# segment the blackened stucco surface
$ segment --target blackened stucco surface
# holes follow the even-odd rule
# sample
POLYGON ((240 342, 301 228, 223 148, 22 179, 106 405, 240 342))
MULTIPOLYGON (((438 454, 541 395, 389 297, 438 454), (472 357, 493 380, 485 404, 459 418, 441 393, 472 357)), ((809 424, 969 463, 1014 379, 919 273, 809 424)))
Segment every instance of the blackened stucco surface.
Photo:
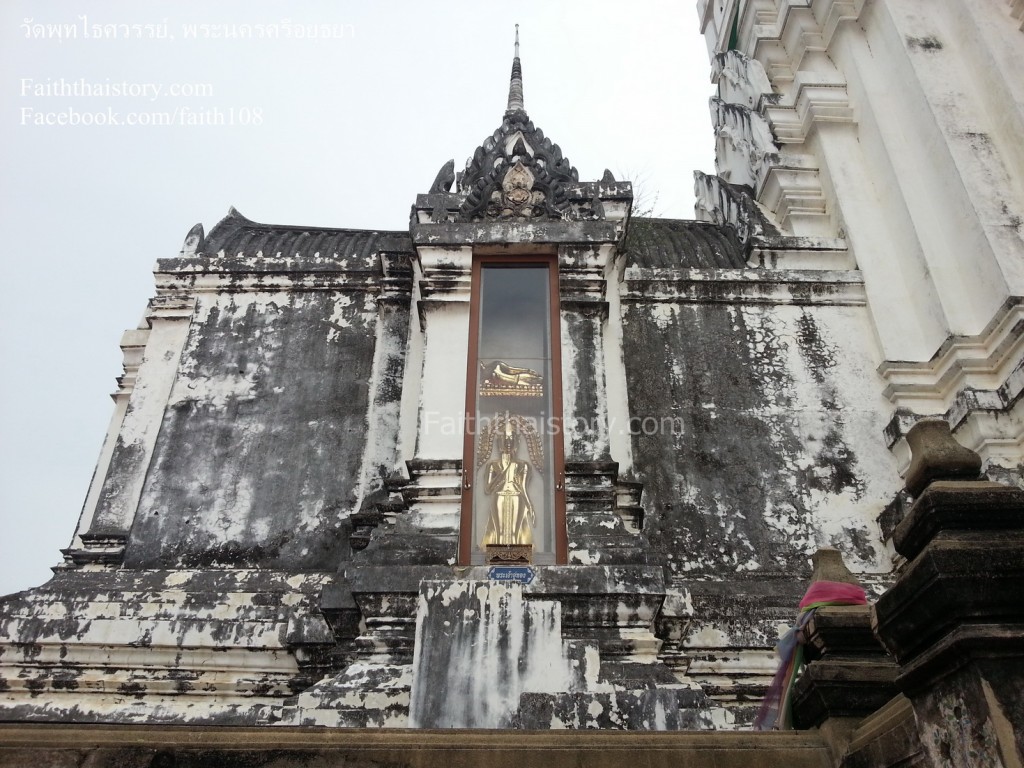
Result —
POLYGON ((368 384, 373 358, 375 308, 366 293, 310 292, 224 294, 202 299, 190 331, 127 548, 125 563, 128 567, 269 567, 297 571, 335 568, 345 545, 341 516, 350 508, 365 442, 368 384))
POLYGON ((841 506, 868 507, 861 468, 849 437, 864 428, 852 396, 842 396, 839 345, 826 338, 814 313, 841 312, 845 309, 769 305, 691 304, 640 301, 627 304, 624 310, 624 357, 633 430, 634 464, 644 485, 645 532, 677 574, 720 575, 752 571, 803 576, 808 570, 808 555, 819 545, 837 546, 868 565, 877 559, 875 536, 863 519, 842 520, 841 506), (823 525, 822 517, 835 516, 833 525, 823 525))

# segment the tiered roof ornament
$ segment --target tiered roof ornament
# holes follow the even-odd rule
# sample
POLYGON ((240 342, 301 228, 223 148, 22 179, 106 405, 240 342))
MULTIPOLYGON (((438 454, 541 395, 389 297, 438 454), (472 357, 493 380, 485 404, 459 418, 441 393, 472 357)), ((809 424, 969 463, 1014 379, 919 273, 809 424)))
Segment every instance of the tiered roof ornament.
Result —
POLYGON ((525 112, 518 29, 516 24, 515 53, 512 66, 507 107, 501 126, 476 149, 459 180, 459 191, 467 196, 459 211, 461 220, 515 218, 565 219, 570 213, 567 187, 578 183, 578 174, 558 147, 533 124, 525 112))
POLYGON ((627 182, 617 182, 608 170, 599 182, 580 183, 577 171, 554 143, 530 119, 525 109, 518 29, 516 24, 515 48, 506 109, 501 125, 477 147, 462 173, 456 174, 454 161, 450 161, 441 168, 428 194, 418 196, 413 215, 413 224, 425 224, 517 221, 548 222, 621 220, 627 217, 632 197, 631 185, 627 182))
POLYGON ((538 218, 561 219, 568 215, 569 203, 566 186, 579 183, 579 174, 562 152, 530 119, 523 101, 523 69, 519 57, 519 25, 516 23, 516 44, 508 90, 508 106, 500 127, 481 144, 466 165, 466 170, 459 182, 459 191, 467 195, 460 212, 463 219, 469 220, 501 218, 538 218))

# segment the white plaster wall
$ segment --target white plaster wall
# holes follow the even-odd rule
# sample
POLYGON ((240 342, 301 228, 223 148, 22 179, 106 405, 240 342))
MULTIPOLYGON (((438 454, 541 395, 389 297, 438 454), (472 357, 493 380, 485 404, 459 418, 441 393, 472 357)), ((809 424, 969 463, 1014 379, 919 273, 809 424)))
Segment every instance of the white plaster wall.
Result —
POLYGON ((420 326, 419 311, 420 294, 419 286, 422 273, 419 264, 413 261, 414 274, 413 291, 409 320, 410 325, 399 417, 398 456, 396 471, 405 472, 405 462, 413 458, 416 448, 419 412, 418 405, 420 398, 423 375, 424 356, 424 333, 420 326))
POLYGON ((908 215, 903 224, 914 233, 941 303, 950 332, 960 334, 978 334, 1008 294, 1008 277, 999 266, 1001 257, 986 235, 986 227, 1011 191, 1003 162, 987 137, 990 120, 973 94, 986 85, 973 78, 955 48, 958 32, 941 29, 935 22, 945 14, 941 5, 902 1, 898 3, 880 3, 866 7, 861 19, 866 41, 855 41, 860 29, 849 24, 835 41, 834 54, 857 96, 859 118, 876 123, 878 135, 861 130, 870 174, 879 177, 889 168, 908 215))
POLYGON ((127 411, 130 398, 149 334, 148 326, 143 329, 128 330, 123 335, 121 345, 125 358, 124 363, 125 375, 121 377, 119 391, 113 395, 115 406, 104 438, 98 460, 71 544, 72 548, 82 547, 80 534, 89 530, 114 450, 119 432, 127 411))
MULTIPOLYGON (((792 471, 771 481, 789 486, 792 497, 799 498, 810 514, 806 529, 791 528, 790 510, 781 508, 765 509, 765 521, 777 520, 779 536, 796 537, 807 535, 805 545, 808 556, 820 547, 839 547, 849 568, 862 573, 886 573, 892 569, 889 554, 881 539, 877 517, 902 486, 895 460, 879 438, 888 417, 889 406, 880 391, 868 318, 862 307, 846 306, 822 307, 779 306, 768 309, 754 305, 740 309, 748 325, 765 328, 764 344, 770 344, 787 374, 788 386, 773 393, 777 380, 766 377, 763 387, 775 405, 766 407, 761 414, 768 422, 790 423, 803 447, 803 455, 791 456, 792 471), (846 486, 838 493, 801 483, 799 473, 809 471, 826 485, 834 483, 833 470, 820 457, 829 452, 829 441, 838 437, 841 441, 836 458, 849 451, 849 467, 856 478, 857 486, 846 486), (801 316, 813 317, 817 354, 809 357, 806 343, 801 344, 801 316), (854 546, 858 540, 867 546, 854 546)), ((756 356, 764 355, 765 349, 751 349, 756 356)))
POLYGON ((446 459, 461 458, 463 453, 463 430, 465 411, 467 357, 469 338, 469 303, 435 303, 427 309, 419 415, 419 427, 416 456, 422 459, 446 459))
POLYGON ((621 257, 618 261, 609 259, 606 275, 606 297, 609 306, 608 319, 603 338, 607 395, 608 431, 609 447, 611 458, 618 463, 620 476, 625 476, 631 471, 633 463, 629 418, 628 392, 623 351, 622 310, 621 306, 622 274, 626 260, 621 257))
MULTIPOLYGON (((158 436, 163 413, 174 384, 181 354, 188 335, 194 300, 186 299, 162 311, 158 307, 152 309, 149 318, 151 329, 124 419, 119 424, 118 440, 126 446, 134 446, 143 458, 132 475, 117 478, 116 487, 104 487, 108 500, 105 509, 95 511, 102 515, 104 527, 116 527, 127 531, 132 522, 142 493, 148 467, 158 436)), ((93 482, 111 481, 107 477, 93 482)))
MULTIPOLYGON (((761 0, 740 5, 740 49, 763 63, 778 104, 763 104, 786 156, 801 155, 817 167, 828 217, 848 239, 864 275, 877 333, 887 360, 928 360, 949 335, 978 335, 1009 296, 1024 295, 1024 80, 1024 40, 1007 4, 996 2, 935 2, 931 0, 876 0, 862 3, 818 2, 808 5, 761 0)), ((697 8, 711 53, 725 50, 733 3, 698 1, 697 8)), ((800 195, 799 184, 782 195, 800 195)))

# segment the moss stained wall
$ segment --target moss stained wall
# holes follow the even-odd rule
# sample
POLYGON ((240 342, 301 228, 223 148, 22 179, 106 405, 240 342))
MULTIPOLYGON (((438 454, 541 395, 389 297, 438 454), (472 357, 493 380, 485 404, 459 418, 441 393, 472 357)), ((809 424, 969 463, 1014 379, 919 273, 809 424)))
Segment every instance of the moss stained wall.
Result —
POLYGON ((878 394, 869 327, 861 307, 756 303, 740 304, 633 300, 624 306, 624 354, 633 431, 634 464, 645 491, 646 532, 654 546, 663 551, 674 572, 698 577, 757 571, 806 577, 810 554, 819 546, 835 546, 843 550, 851 567, 869 571, 889 570, 874 518, 898 488, 898 476, 882 441, 885 407, 878 394))
POLYGON ((229 293, 201 296, 161 428, 126 552, 127 567, 265 567, 299 571, 336 568, 346 543, 342 518, 352 503, 366 437, 369 379, 373 360, 376 308, 369 294, 330 291, 290 292, 272 293, 229 293))

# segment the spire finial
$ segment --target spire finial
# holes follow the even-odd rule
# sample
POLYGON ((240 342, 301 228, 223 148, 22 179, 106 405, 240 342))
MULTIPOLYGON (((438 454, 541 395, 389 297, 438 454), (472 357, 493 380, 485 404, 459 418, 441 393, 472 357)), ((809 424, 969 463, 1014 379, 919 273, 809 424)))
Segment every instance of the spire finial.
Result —
POLYGON ((524 103, 522 74, 519 53, 519 36, 518 25, 516 23, 514 55, 506 114, 521 111, 525 111, 524 103))

